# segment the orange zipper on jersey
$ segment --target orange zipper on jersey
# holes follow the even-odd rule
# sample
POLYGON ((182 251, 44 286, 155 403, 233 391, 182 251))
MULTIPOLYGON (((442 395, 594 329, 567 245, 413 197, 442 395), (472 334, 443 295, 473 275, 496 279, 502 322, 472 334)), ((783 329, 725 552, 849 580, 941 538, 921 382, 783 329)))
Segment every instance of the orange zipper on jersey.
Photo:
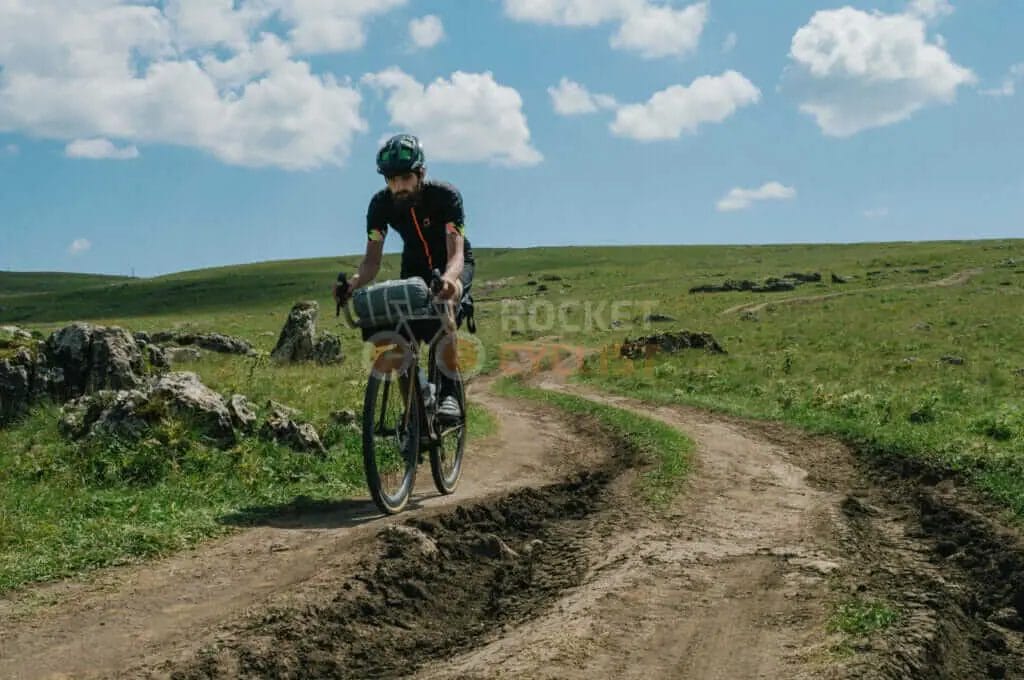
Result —
POLYGON ((432 272, 434 268, 433 263, 432 256, 420 227, 414 208, 410 206, 410 212, 415 228, 420 240, 427 258, 429 266, 432 272))

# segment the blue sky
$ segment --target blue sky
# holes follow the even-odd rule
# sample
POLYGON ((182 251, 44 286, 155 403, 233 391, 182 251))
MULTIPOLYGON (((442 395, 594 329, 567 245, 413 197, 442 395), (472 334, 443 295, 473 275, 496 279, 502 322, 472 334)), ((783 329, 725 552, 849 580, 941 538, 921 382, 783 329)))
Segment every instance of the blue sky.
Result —
POLYGON ((372 166, 377 142, 392 131, 408 130, 424 138, 430 176, 454 182, 464 194, 470 239, 476 246, 826 242, 987 238, 1024 235, 1024 4, 1015 0, 831 2, 611 0, 170 0, 11 0, 0 3, 0 269, 155 274, 224 264, 362 252, 366 203, 382 182, 372 166))

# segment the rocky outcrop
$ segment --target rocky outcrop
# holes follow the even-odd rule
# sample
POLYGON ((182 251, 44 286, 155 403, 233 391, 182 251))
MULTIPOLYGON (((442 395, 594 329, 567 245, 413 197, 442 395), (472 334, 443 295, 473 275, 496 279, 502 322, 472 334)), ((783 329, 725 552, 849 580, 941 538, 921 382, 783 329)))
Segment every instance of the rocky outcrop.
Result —
POLYGON ((325 365, 340 363, 343 359, 342 347, 340 338, 336 335, 324 332, 320 335, 313 349, 313 358, 318 364, 325 365))
POLYGON ((200 427, 203 433, 214 438, 223 444, 234 443, 235 439, 231 415, 222 396, 202 383, 196 374, 191 372, 171 372, 157 378, 149 396, 160 401, 165 413, 186 418, 200 427))
POLYGON ((725 351, 714 337, 709 333, 696 333, 688 331, 677 331, 645 336, 632 340, 626 339, 620 349, 620 356, 631 359, 648 358, 660 352, 672 354, 684 349, 702 349, 715 354, 725 354, 725 351))
POLYGON ((817 272, 809 273, 792 272, 782 277, 767 277, 762 284, 749 280, 727 280, 721 284, 707 284, 690 288, 689 293, 748 292, 781 292, 795 290, 797 286, 812 282, 822 282, 821 274, 817 272))
POLYGON ((206 350, 219 353, 250 355, 254 352, 252 345, 247 341, 243 339, 218 333, 197 333, 166 331, 153 334, 152 342, 164 344, 171 343, 181 346, 194 346, 206 350))
POLYGON ((227 405, 233 423, 235 427, 246 432, 251 432, 254 428, 257 418, 257 416, 245 395, 235 394, 228 400, 227 405))
POLYGON ((184 419, 195 426, 202 435, 212 438, 217 444, 223 446, 232 444, 236 441, 231 414, 223 398, 201 382, 196 374, 188 372, 171 372, 151 380, 140 389, 120 390, 104 390, 70 400, 63 407, 59 426, 62 433, 69 438, 77 439, 97 434, 109 434, 131 439, 142 437, 154 424, 167 417, 184 419))
POLYGON ((271 354, 272 359, 281 363, 292 363, 314 361, 322 365, 335 364, 343 360, 341 341, 338 336, 328 333, 317 335, 316 328, 319 312, 319 305, 316 301, 297 302, 291 310, 279 336, 277 343, 271 354))
POLYGON ((0 427, 25 414, 32 404, 36 403, 47 397, 58 395, 64 391, 63 372, 47 364, 44 343, 35 342, 33 347, 22 346, 13 351, 12 355, 0 360, 0 427))
POLYGON ((297 303, 293 306, 283 327, 276 345, 271 354, 274 360, 285 363, 308 361, 313 359, 314 354, 316 326, 319 312, 319 304, 314 301, 305 301, 297 303))
POLYGON ((327 452, 315 429, 311 424, 299 422, 294 419, 298 416, 298 411, 269 400, 267 407, 269 412, 260 430, 260 438, 284 444, 298 451, 317 452, 324 453, 327 452))
POLYGON ((116 327, 93 326, 85 323, 76 323, 54 332, 46 342, 45 353, 48 365, 62 371, 64 396, 70 398, 105 389, 121 390, 135 388, 143 383, 145 370, 141 351, 133 336, 123 329, 116 327))

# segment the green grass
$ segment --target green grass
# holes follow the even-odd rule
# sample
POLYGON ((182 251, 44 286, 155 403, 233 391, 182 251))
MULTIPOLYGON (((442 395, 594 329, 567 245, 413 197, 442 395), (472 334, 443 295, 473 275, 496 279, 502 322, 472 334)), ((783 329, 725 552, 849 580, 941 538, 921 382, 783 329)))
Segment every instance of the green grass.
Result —
POLYGON ((861 598, 851 598, 837 604, 828 623, 828 629, 832 632, 841 632, 850 636, 868 636, 888 628, 894 624, 899 618, 899 613, 888 604, 880 601, 861 598))
POLYGON ((689 468, 689 459, 694 447, 694 442, 677 430, 660 422, 620 409, 598 403, 572 395, 528 387, 513 379, 506 378, 497 383, 497 391, 506 395, 540 402, 554 406, 570 414, 592 418, 619 440, 636 452, 651 467, 641 474, 639 493, 653 508, 662 509, 666 507, 678 490, 689 468))
POLYGON ((79 290, 85 288, 98 287, 132 280, 128 277, 86 274, 63 273, 57 272, 20 272, 0 271, 0 300, 7 296, 29 294, 52 293, 79 290))
MULTIPOLYGON (((836 245, 477 249, 478 320, 488 371, 503 369, 502 347, 541 338, 573 348, 604 351, 590 360, 580 379, 595 387, 659 403, 690 404, 750 417, 776 419, 846 439, 866 456, 913 458, 920 463, 963 473, 1004 506, 1024 519, 1024 424, 1020 396, 1024 383, 1024 240, 836 245), (727 350, 727 356, 688 351, 636 363, 617 358, 615 345, 652 330, 710 331, 727 350), (824 279, 788 293, 688 294, 690 286, 732 278, 764 279, 793 271, 819 271, 824 279), (963 286, 912 287, 976 267, 983 271, 963 286), (774 301, 751 321, 723 311, 740 303, 774 301), (851 291, 855 293, 811 304, 780 304, 789 297, 851 291), (649 310, 673 316, 677 321, 646 328, 633 318, 649 310), (611 305, 620 304, 622 326, 611 328, 611 305), (858 277, 848 284, 830 283, 832 273, 858 277), (964 357, 963 366, 942 362, 945 354, 964 357), (549 286, 542 294, 529 281, 549 286)), ((173 469, 157 486, 103 485, 71 473, 77 452, 57 437, 53 413, 46 410, 0 433, 0 550, 7 565, 53 563, 50 567, 16 567, 22 575, 5 577, 7 584, 71 572, 77 565, 107 563, 157 547, 163 551, 223 529, 215 518, 244 506, 247 494, 267 505, 303 494, 337 496, 362 486, 361 474, 344 477, 358 453, 342 440, 333 441, 328 461, 294 471, 291 452, 274 449, 228 457, 241 467, 218 467, 204 488, 173 469), (76 515, 96 498, 115 508, 87 522, 76 515), (32 449, 41 473, 11 459, 32 449), (133 516, 116 508, 132 508, 143 495, 133 516), (121 495, 133 503, 113 503, 121 495)), ((0 296, 0 325, 14 322, 44 334, 75 319, 147 331, 177 328, 240 335, 264 352, 271 350, 292 303, 311 298, 321 303, 320 328, 341 333, 347 360, 338 367, 274 367, 261 360, 208 354, 188 367, 221 393, 243 392, 261 407, 270 398, 298 408, 321 430, 329 429, 331 410, 361 408, 363 344, 356 333, 337 324, 329 289, 338 270, 354 270, 358 256, 256 264, 180 273, 163 277, 45 287, 38 281, 13 284, 23 274, 5 274, 0 296)), ((388 255, 381 279, 396 276, 398 256, 388 255)), ((470 411, 471 427, 492 426, 470 411)))

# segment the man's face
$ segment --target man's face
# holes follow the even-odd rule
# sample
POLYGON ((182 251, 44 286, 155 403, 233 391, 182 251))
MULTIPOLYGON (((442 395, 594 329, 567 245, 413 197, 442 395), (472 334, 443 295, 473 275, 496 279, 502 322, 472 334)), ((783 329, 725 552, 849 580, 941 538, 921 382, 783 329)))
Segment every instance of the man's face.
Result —
POLYGON ((415 200, 418 194, 421 179, 419 173, 408 172, 399 175, 391 176, 386 178, 388 188, 393 197, 400 203, 410 203, 415 200))

